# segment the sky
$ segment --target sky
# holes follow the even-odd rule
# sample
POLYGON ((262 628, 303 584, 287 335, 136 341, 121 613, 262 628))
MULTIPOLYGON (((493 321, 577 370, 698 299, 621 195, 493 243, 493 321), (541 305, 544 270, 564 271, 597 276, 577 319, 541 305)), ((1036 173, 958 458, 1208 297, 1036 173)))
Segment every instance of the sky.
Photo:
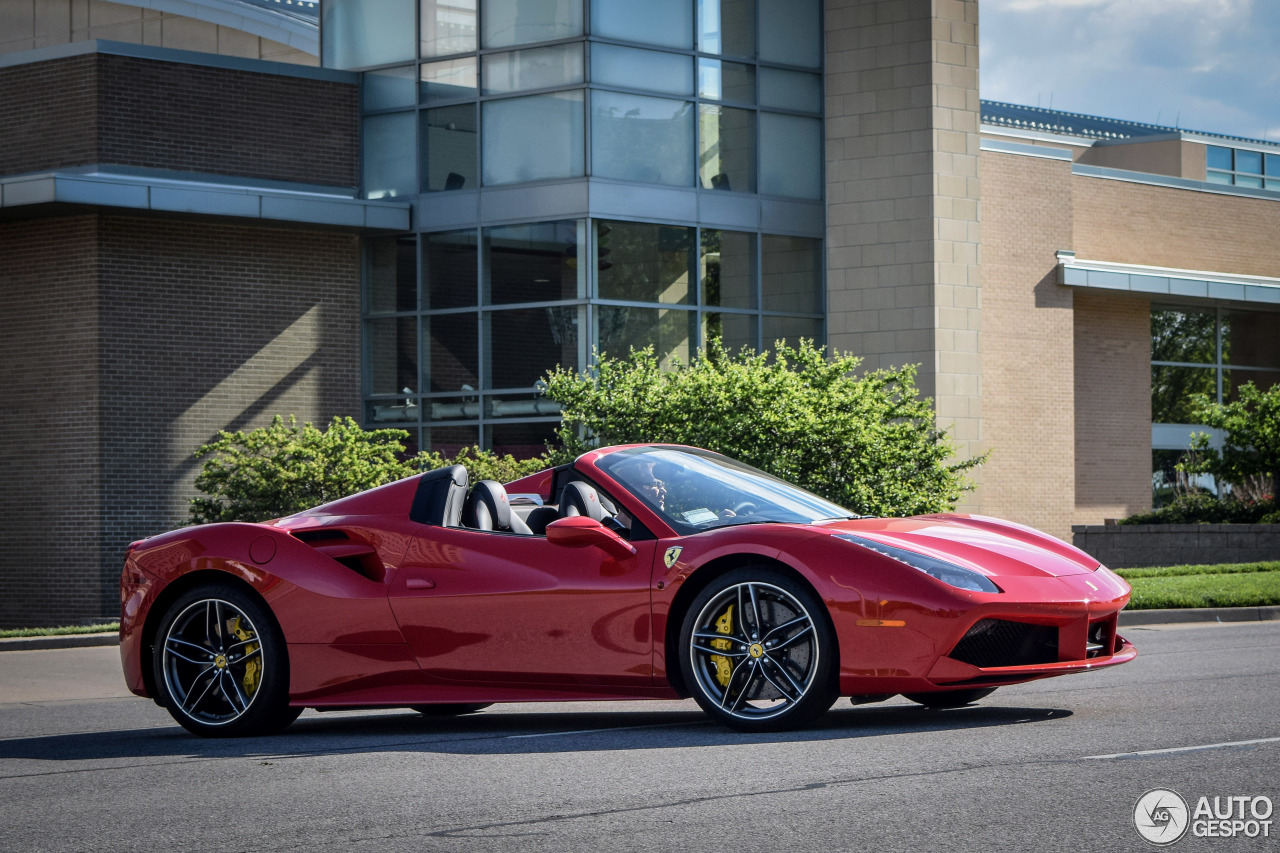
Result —
POLYGON ((1280 142, 1280 0, 980 0, 980 95, 986 99, 1280 142))

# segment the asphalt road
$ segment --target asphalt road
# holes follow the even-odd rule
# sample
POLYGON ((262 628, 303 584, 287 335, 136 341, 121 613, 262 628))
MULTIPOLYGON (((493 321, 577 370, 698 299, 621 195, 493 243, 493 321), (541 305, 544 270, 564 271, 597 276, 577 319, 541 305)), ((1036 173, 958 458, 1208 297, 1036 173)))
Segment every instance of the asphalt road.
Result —
MULTIPOLYGON (((0 850, 415 851, 626 851, 1147 850, 1133 824, 1133 805, 1150 788, 1171 788, 1194 805, 1200 796, 1265 796, 1280 805, 1280 622, 1133 627, 1125 631, 1142 652, 1136 662, 1111 670, 1002 689, 975 707, 933 713, 902 700, 854 708, 845 700, 809 731, 767 736, 738 735, 706 722, 692 702, 594 703, 501 706, 457 720, 427 720, 408 712, 305 714, 280 736, 250 740, 201 740, 184 733, 159 707, 124 692, 115 648, 0 653, 0 850)), ((1280 850, 1279 808, 1272 838, 1196 838, 1189 833, 1171 850, 1280 850)))

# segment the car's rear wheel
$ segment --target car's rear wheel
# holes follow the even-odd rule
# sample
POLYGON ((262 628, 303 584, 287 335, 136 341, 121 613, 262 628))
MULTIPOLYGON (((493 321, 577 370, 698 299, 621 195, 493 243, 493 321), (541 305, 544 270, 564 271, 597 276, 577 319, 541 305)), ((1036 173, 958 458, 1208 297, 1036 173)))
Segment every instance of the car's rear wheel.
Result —
POLYGON ((811 722, 830 708, 838 694, 836 641, 822 602, 806 585, 777 570, 765 567, 750 567, 734 570, 717 579, 695 597, 684 618, 679 644, 682 675, 697 702, 712 717, 731 728, 751 732, 774 731, 794 728, 811 722))
POLYGON ((962 707, 977 701, 995 692, 996 688, 972 688, 974 689, 954 690, 924 693, 912 693, 904 694, 905 698, 931 709, 945 709, 962 707))
POLYGON ((440 703, 442 704, 419 705, 411 706, 412 710, 416 711, 426 717, 441 717, 458 716, 477 712, 489 706, 493 703, 440 703))
POLYGON ((288 662, 283 635, 269 610, 254 596, 230 584, 216 583, 195 587, 170 604, 157 632, 153 664, 160 701, 179 724, 195 734, 211 737, 258 735, 277 731, 295 720, 302 709, 288 706, 288 662))

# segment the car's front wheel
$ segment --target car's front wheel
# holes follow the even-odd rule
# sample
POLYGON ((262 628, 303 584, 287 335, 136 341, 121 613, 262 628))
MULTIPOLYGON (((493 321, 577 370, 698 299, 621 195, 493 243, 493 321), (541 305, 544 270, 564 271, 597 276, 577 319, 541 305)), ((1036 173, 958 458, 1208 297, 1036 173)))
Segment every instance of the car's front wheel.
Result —
POLYGON ((682 675, 697 702, 711 716, 729 727, 748 732, 775 731, 795 728, 811 722, 830 708, 838 694, 836 641, 823 604, 807 585, 767 566, 736 569, 715 580, 695 597, 684 619, 679 644, 682 675))
POLYGON ((230 584, 214 583, 193 588, 174 601, 165 613, 156 636, 153 664, 160 701, 180 725, 196 734, 208 737, 258 735, 276 731, 294 721, 302 709, 288 706, 288 662, 283 635, 271 613, 256 597, 230 584))

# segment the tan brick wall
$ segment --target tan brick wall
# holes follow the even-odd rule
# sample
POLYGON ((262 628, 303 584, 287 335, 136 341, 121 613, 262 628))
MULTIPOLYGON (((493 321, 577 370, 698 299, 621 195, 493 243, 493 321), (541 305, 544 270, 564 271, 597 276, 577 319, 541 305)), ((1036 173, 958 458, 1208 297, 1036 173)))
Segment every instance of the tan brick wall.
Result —
POLYGON ((981 166, 984 193, 999 203, 988 203, 983 210, 983 411, 984 445, 990 452, 975 500, 982 512, 1033 526, 1060 537, 1069 538, 1076 484, 1073 320, 1073 292, 1057 283, 1056 251, 1072 246, 1072 186, 1070 162, 984 151, 981 166))
POLYGON ((1175 138, 1146 142, 1132 142, 1105 144, 1096 144, 1082 153, 1076 161, 1084 164, 1199 180, 1205 180, 1205 145, 1184 141, 1175 138))
POLYGON ((1098 524, 1107 518, 1120 518, 1151 508, 1150 337, 1150 304, 1146 298, 1082 289, 1075 292, 1075 436, 1076 458, 1075 524, 1098 524))

